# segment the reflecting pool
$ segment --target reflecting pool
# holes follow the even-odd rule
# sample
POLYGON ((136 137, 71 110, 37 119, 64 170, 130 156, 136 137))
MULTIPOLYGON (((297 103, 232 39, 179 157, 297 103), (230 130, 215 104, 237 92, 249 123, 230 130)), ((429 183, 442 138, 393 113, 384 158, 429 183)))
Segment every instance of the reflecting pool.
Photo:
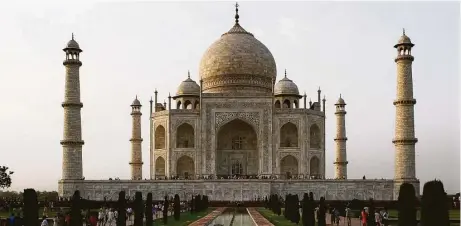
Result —
POLYGON ((220 215, 213 220, 209 225, 210 226, 233 226, 253 226, 255 225, 253 221, 247 211, 246 208, 228 208, 220 215))

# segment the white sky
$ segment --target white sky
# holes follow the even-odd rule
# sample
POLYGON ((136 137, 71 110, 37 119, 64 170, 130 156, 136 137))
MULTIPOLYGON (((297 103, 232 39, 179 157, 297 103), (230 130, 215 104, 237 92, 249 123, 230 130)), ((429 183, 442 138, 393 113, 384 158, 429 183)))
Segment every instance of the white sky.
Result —
MULTIPOLYGON (((177 87, 190 70, 193 79, 198 80, 198 66, 202 55, 208 46, 234 25, 234 2, 198 2, 74 3, 60 2, 38 4, 0 3, 0 100, 2 107, 0 114, 0 165, 6 165, 15 171, 12 189, 19 190, 29 187, 56 191, 61 172, 63 121, 64 71, 62 50, 73 32, 82 49, 81 88, 82 100, 83 140, 84 176, 88 179, 129 178, 130 138, 131 127, 130 104, 137 94, 143 105, 143 173, 146 178, 149 174, 148 119, 148 101, 157 87, 161 103, 168 96, 168 92, 175 93, 177 87)), ((348 169, 350 178, 392 178, 394 170, 394 149, 393 145, 395 108, 392 103, 396 94, 396 67, 393 60, 396 54, 394 47, 404 28, 415 44, 412 54, 416 57, 413 65, 416 127, 417 145, 417 176, 423 182, 436 178, 441 179, 449 193, 460 192, 459 92, 459 2, 240 2, 240 24, 269 48, 276 60, 280 80, 286 67, 290 79, 297 83, 301 92, 307 91, 308 98, 316 99, 316 91, 319 85, 327 99, 327 167, 327 177, 333 176, 335 118, 333 105, 341 92, 347 104, 348 169)))

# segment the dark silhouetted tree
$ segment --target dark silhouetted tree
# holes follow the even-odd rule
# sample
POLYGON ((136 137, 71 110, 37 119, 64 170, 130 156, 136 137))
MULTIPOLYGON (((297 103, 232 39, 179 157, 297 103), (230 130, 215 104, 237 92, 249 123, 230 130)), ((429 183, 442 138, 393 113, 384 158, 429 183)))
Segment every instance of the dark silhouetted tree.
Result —
POLYGON ((297 194, 294 194, 292 200, 293 198, 293 210, 292 208, 293 214, 293 222, 297 224, 299 224, 300 220, 299 207, 299 198, 297 194))
POLYGON ((137 192, 135 193, 134 212, 134 216, 135 214, 134 221, 134 226, 143 226, 144 221, 143 223, 144 216, 143 211, 144 213, 144 208, 142 196, 142 192, 137 192))
POLYGON ((38 211, 39 211, 38 201, 37 199, 37 195, 34 189, 25 189, 23 194, 24 200, 24 207, 23 211, 24 215, 24 225, 27 226, 37 226, 39 217, 38 211))
POLYGON ((174 219, 178 221, 179 219, 180 221, 180 198, 178 194, 177 193, 174 197, 174 219))
POLYGON ((75 191, 71 201, 71 209, 70 222, 70 226, 79 226, 83 225, 82 208, 82 200, 80 194, 79 190, 75 191))
POLYGON ((13 171, 9 171, 9 168, 5 166, 0 166, 0 188, 8 188, 10 187, 12 182, 11 177, 11 176, 14 172, 13 171))
POLYGON ((321 197, 319 203, 319 208, 317 214, 318 222, 318 226, 326 226, 326 211, 325 198, 323 197, 321 197))
POLYGON ((146 226, 152 226, 153 224, 153 215, 152 208, 153 204, 152 197, 152 193, 149 192, 147 195, 145 211, 146 221, 146 226))
POLYGON ((417 213, 416 206, 416 202, 417 200, 415 194, 415 189, 413 185, 408 183, 403 183, 400 187, 399 195, 398 200, 398 225, 401 226, 416 226, 417 224, 416 213, 417 213))
POLYGON ((168 223, 168 217, 169 201, 168 196, 165 196, 164 201, 163 217, 163 221, 165 225, 168 223))
POLYGON ((450 226, 449 218, 449 214, 447 202, 447 195, 444 189, 443 182, 436 180, 425 183, 423 190, 422 202, 421 215, 421 226, 430 226, 434 225, 441 226, 450 226))
POLYGON ((125 226, 126 224, 126 210, 127 206, 126 199, 126 195, 125 191, 120 191, 119 194, 117 205, 117 212, 118 212, 116 224, 118 226, 125 226))

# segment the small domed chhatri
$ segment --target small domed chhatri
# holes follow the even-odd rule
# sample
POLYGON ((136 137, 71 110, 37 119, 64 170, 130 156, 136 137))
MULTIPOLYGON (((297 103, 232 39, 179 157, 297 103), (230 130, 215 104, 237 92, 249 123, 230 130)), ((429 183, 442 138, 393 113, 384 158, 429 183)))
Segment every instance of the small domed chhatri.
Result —
POLYGON ((182 82, 181 83, 178 88, 176 95, 199 95, 200 93, 200 87, 195 81, 190 78, 190 72, 188 72, 188 78, 182 82))
POLYGON ((299 95, 299 93, 298 86, 291 80, 287 78, 287 73, 285 69, 285 77, 276 84, 274 90, 274 95, 299 95))
POLYGON ((335 105, 346 105, 345 101, 344 100, 341 95, 340 93, 340 96, 338 100, 335 105))
POLYGON ((230 93, 247 92, 271 94, 272 90, 272 83, 276 78, 276 64, 273 56, 267 47, 248 32, 239 24, 238 8, 236 7, 235 25, 226 33, 224 34, 207 49, 201 60, 199 70, 200 76, 203 81, 203 93, 230 93))
POLYGON ((67 49, 78 49, 80 50, 79 44, 74 40, 74 35, 72 32, 72 39, 67 43, 66 48, 67 49))
POLYGON ((136 97, 133 101, 131 105, 132 106, 141 106, 141 104, 137 97, 136 95, 136 97))

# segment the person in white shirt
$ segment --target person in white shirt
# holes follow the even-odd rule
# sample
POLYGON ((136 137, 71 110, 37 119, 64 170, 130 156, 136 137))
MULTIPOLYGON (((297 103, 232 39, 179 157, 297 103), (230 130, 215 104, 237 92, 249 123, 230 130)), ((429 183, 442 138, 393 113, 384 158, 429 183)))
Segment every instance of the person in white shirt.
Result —
POLYGON ((127 210, 128 221, 131 221, 131 217, 133 212, 132 210, 133 209, 129 207, 127 210))
POLYGON ((377 212, 376 210, 375 215, 375 220, 376 226, 381 226, 381 216, 378 210, 377 212))
POLYGON ((48 226, 48 222, 46 216, 43 216, 42 219, 43 220, 41 224, 41 226, 48 226))
POLYGON ((106 218, 108 218, 107 222, 109 225, 110 226, 114 223, 115 218, 114 217, 114 213, 112 209, 110 209, 108 213, 108 217, 106 218))
POLYGON ((100 225, 100 226, 104 224, 105 216, 105 211, 101 208, 98 214, 98 225, 100 225))

